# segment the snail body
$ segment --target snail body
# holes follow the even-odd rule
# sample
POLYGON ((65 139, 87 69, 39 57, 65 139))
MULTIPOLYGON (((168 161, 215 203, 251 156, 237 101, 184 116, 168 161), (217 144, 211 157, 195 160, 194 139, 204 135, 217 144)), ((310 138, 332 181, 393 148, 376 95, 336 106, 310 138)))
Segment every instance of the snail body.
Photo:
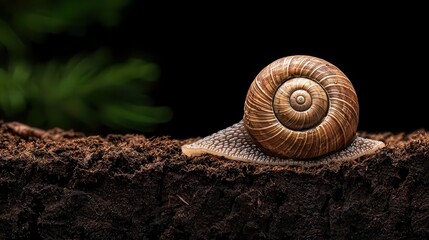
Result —
POLYGON ((246 96, 243 119, 239 123, 190 144, 182 146, 182 152, 186 155, 191 156, 209 153, 231 159, 252 162, 271 164, 313 165, 332 160, 340 160, 355 159, 364 155, 372 154, 384 146, 384 142, 358 137, 356 135, 359 116, 359 108, 358 99, 353 85, 344 73, 334 65, 320 58, 304 55, 295 55, 278 59, 261 70, 252 83, 246 96))

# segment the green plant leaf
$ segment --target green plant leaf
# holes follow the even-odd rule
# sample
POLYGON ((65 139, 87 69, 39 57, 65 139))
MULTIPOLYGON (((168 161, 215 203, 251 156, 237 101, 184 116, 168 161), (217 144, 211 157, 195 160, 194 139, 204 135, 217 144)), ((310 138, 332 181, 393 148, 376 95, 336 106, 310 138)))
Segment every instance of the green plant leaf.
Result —
POLYGON ((154 105, 147 88, 156 81, 159 75, 159 69, 157 65, 142 59, 132 59, 124 63, 112 63, 106 52, 99 51, 87 56, 77 55, 65 63, 53 60, 46 63, 32 66, 23 62, 13 62, 8 70, 0 69, 0 101, 1 111, 10 118, 21 116, 26 116, 26 122, 43 127, 59 127, 93 131, 102 126, 113 127, 117 129, 130 129, 144 131, 149 131, 159 124, 169 121, 172 115, 171 109, 166 106, 158 106, 154 105))

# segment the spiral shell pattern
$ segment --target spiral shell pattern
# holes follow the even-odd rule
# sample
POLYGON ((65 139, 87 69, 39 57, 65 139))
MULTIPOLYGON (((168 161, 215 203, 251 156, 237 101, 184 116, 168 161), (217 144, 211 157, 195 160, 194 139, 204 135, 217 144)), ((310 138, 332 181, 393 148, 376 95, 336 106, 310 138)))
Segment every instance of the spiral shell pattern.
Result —
POLYGON ((247 94, 244 109, 244 125, 249 134, 263 151, 270 155, 303 159, 319 157, 347 147, 355 137, 359 118, 359 108, 357 96, 354 87, 345 74, 334 65, 320 58, 303 55, 295 55, 279 59, 271 63, 260 72, 252 83, 247 94))

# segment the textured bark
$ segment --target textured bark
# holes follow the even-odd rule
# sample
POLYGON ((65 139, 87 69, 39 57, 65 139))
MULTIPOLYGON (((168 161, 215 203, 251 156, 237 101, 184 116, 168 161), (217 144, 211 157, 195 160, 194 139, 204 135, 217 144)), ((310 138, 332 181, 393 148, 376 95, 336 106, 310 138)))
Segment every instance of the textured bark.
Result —
POLYGON ((141 135, 131 135, 85 136, 76 132, 54 129, 44 132, 19 131, 2 122, 0 129, 0 239, 345 239, 428 239, 429 232, 429 134, 423 130, 405 134, 384 133, 380 134, 359 133, 359 135, 385 141, 388 146, 375 155, 353 161, 338 162, 316 167, 277 167, 244 163, 206 155, 194 158, 189 158, 181 155, 180 145, 193 140, 182 141, 161 137, 148 139, 141 135))

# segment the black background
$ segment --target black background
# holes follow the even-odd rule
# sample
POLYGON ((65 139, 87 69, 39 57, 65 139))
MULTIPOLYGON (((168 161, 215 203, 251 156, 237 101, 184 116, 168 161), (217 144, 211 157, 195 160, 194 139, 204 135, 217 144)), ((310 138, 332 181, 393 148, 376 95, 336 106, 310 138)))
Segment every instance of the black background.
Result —
POLYGON ((320 57, 336 65, 347 75, 354 85, 360 101, 360 111, 359 130, 374 132, 406 132, 429 127, 427 82, 429 73, 428 60, 427 14, 422 6, 389 3, 389 6, 355 5, 329 5, 324 2, 317 4, 310 3, 284 2, 280 5, 269 3, 237 6, 223 5, 179 5, 144 3, 135 0, 125 11, 121 25, 113 29, 92 27, 85 38, 58 37, 52 41, 59 42, 64 46, 53 46, 50 42, 39 48, 39 54, 49 59, 48 49, 68 55, 75 51, 90 50, 104 46, 112 49, 113 53, 118 60, 134 55, 147 57, 159 64, 161 68, 161 77, 154 90, 153 95, 156 104, 170 106, 175 114, 169 123, 159 126, 158 130, 148 135, 169 135, 175 138, 183 138, 207 135, 239 121, 242 117, 245 96, 252 80, 263 67, 280 57, 295 54, 305 54, 320 57))

